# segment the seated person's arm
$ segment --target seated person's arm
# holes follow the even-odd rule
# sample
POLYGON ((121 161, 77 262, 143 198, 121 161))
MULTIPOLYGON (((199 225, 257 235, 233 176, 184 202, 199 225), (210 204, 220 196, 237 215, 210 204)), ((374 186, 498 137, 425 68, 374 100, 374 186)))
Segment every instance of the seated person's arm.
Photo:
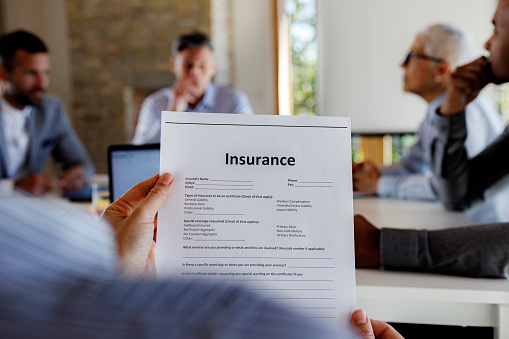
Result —
POLYGON ((433 185, 444 206, 449 209, 460 210, 464 209, 469 205, 470 201, 468 194, 468 182, 469 174, 468 161, 465 143, 467 133, 465 115, 464 111, 456 115, 448 117, 444 117, 437 115, 435 120, 438 132, 432 148, 431 157, 432 170, 434 174, 433 185))
POLYGON ((84 166, 75 166, 63 172, 60 177, 57 183, 58 189, 62 192, 70 192, 78 190, 82 188, 86 185, 87 181, 87 175, 83 167, 84 166))
POLYGON ((63 172, 59 180, 49 175, 38 173, 16 180, 14 183, 15 188, 20 189, 24 191, 37 196, 38 195, 45 194, 57 189, 63 192, 71 192, 83 188, 87 181, 87 176, 82 166, 76 166, 63 172))
POLYGON ((384 228, 380 230, 360 215, 354 217, 355 230, 356 267, 381 267, 385 269, 407 271, 418 271, 476 277, 486 277, 509 278, 509 224, 495 224, 454 228, 434 231, 397 229, 384 228))
POLYGON ((60 136, 52 152, 53 157, 63 172, 58 183, 58 188, 63 192, 68 192, 83 188, 86 184, 90 182, 95 171, 94 166, 85 149, 75 132, 65 112, 61 112, 60 116, 59 135, 60 136))
POLYGON ((438 132, 432 151, 432 169, 435 175, 433 184, 436 191, 442 201, 447 208, 461 210, 467 208, 474 201, 481 198, 483 193, 487 188, 509 172, 509 158, 502 156, 506 152, 509 141, 507 128, 500 137, 474 158, 468 161, 464 143, 467 135, 465 116, 465 106, 476 98, 480 91, 489 81, 487 60, 482 57, 471 63, 458 68, 452 75, 446 91, 446 97, 436 116, 436 124, 438 132))
POLYGON ((381 176, 380 172, 374 163, 368 160, 361 163, 353 163, 352 166, 353 191, 362 193, 371 194, 377 194, 377 183, 381 176))
POLYGON ((20 189, 31 194, 35 195, 39 195, 47 193, 53 190, 57 189, 57 181, 54 177, 41 173, 37 173, 17 180, 13 183, 16 189, 20 189))
POLYGON ((509 174, 509 158, 504 155, 509 147, 509 126, 505 129, 501 135, 474 158, 468 159, 464 143, 466 135, 465 113, 461 113, 450 117, 436 117, 438 128, 442 130, 435 141, 432 156, 433 171, 435 175, 433 179, 434 188, 445 206, 450 209, 462 210, 468 207, 477 200, 482 199, 484 191, 504 176, 509 174))
POLYGON ((431 173, 425 173, 429 170, 429 164, 425 163, 422 154, 421 142, 419 141, 411 147, 408 155, 402 158, 400 162, 391 166, 377 168, 372 162, 368 161, 353 164, 353 188, 355 192, 370 194, 377 194, 382 197, 388 197, 400 199, 431 200, 436 200, 437 196, 432 185, 431 173))

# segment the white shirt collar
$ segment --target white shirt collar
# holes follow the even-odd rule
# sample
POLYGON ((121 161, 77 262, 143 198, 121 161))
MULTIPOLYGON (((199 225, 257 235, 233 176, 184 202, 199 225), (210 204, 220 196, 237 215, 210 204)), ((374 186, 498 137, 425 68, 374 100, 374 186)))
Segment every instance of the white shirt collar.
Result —
POLYGON ((3 135, 5 142, 7 166, 9 177, 17 179, 21 177, 25 170, 25 162, 27 158, 29 146, 29 132, 27 126, 27 120, 32 110, 32 106, 27 106, 21 110, 16 108, 9 104, 1 94, 0 97, 0 120, 3 130, 3 135))
POLYGON ((7 101, 3 95, 0 95, 0 110, 2 114, 2 118, 5 122, 10 124, 16 121, 24 121, 29 115, 32 110, 32 106, 30 105, 25 106, 22 110, 18 109, 13 106, 7 101))

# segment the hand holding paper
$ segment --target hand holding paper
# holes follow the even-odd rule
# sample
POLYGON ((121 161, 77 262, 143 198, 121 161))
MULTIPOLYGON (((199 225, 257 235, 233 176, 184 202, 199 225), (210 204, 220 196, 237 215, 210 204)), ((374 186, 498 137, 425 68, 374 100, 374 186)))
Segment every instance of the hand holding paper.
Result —
POLYGON ((159 213, 157 269, 159 277, 170 276, 185 279, 225 280, 245 284, 247 288, 258 291, 267 298, 278 301, 311 317, 321 319, 328 323, 349 328, 350 314, 355 308, 352 181, 351 173, 350 120, 346 118, 319 117, 245 116, 222 114, 207 114, 162 112, 161 171, 173 173, 175 177, 173 194, 159 213))

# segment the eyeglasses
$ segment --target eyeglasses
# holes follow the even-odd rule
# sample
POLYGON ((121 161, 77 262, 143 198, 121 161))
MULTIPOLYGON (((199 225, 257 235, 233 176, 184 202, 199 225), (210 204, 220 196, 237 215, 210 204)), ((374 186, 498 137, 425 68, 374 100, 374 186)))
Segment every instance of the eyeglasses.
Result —
POLYGON ((426 55, 420 54, 413 52, 409 52, 406 57, 403 63, 404 66, 407 66, 409 63, 411 59, 419 59, 426 60, 439 63, 444 61, 444 59, 435 57, 428 56, 426 55))

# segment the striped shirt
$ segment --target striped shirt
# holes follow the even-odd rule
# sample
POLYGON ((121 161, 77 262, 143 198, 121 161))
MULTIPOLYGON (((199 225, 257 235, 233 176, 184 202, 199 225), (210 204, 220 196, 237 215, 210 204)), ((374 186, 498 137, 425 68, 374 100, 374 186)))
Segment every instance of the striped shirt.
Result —
POLYGON ((243 338, 347 338, 315 324, 308 319, 304 319, 255 294, 233 285, 173 280, 162 281, 132 280, 121 277, 117 272, 117 256, 113 235, 108 225, 102 224, 80 209, 59 200, 51 198, 35 198, 18 195, 13 197, 0 197, 0 338, 243 338))

